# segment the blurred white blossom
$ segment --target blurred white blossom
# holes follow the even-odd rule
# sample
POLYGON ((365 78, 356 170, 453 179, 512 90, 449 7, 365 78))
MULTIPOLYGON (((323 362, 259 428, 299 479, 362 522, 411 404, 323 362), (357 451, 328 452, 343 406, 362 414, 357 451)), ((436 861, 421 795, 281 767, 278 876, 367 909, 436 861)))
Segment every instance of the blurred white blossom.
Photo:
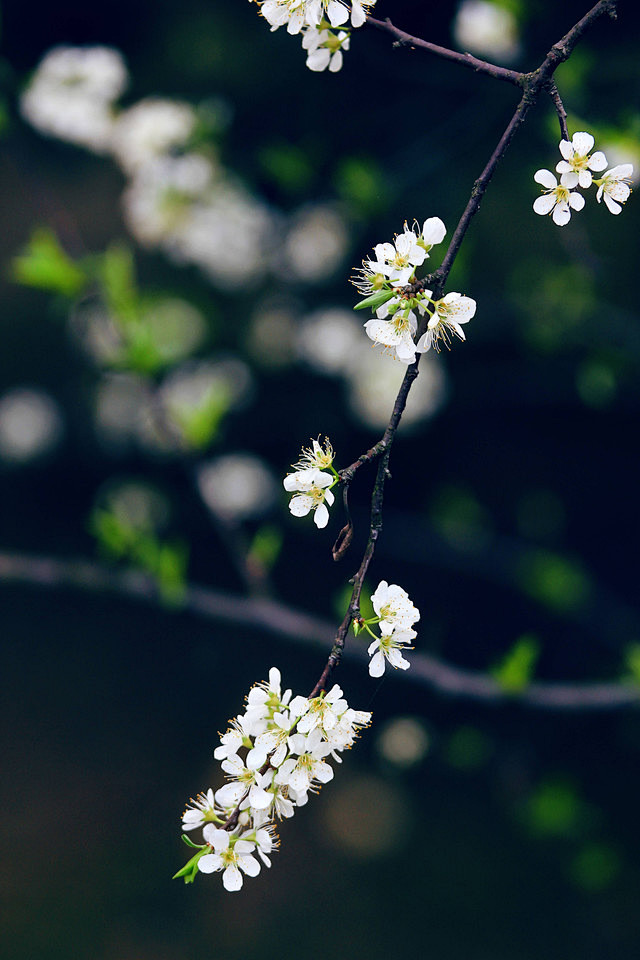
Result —
POLYGON ((507 63, 515 59, 520 50, 517 19, 506 6, 486 0, 464 0, 460 5, 453 24, 453 32, 457 46, 466 51, 489 57, 496 61, 507 63))
MULTIPOLYGON (((353 363, 348 375, 350 407, 357 418, 367 426, 376 430, 387 425, 390 412, 407 367, 399 363, 391 363, 383 353, 374 350, 364 341, 353 357, 353 363)), ((421 358, 420 374, 413 384, 399 428, 403 431, 435 414, 444 404, 447 394, 447 385, 445 369, 438 358, 430 353, 421 358)))
POLYGON ((23 116, 35 127, 42 132, 85 147, 99 153, 106 152, 110 147, 114 121, 113 105, 127 85, 127 70, 119 52, 109 47, 76 47, 58 46, 49 51, 40 63, 21 97, 20 105, 23 116))
POLYGON ((315 283, 323 281, 335 271, 345 256, 348 240, 348 230, 344 219, 336 209, 330 205, 318 204, 301 209, 294 215, 284 242, 282 272, 286 278, 306 283, 315 283))
POLYGON ((184 147, 193 132, 196 122, 196 112, 190 104, 174 100, 155 98, 145 98, 120 114, 114 125, 111 142, 111 150, 124 171, 131 175, 154 159, 169 153, 172 149, 184 147))
POLYGON ((378 737, 376 745, 379 752, 384 759, 395 766, 402 768, 408 768, 420 762, 429 748, 429 738, 422 722, 414 717, 397 717, 387 722, 378 737))
POLYGON ((277 486, 274 476, 262 460, 249 454, 239 453, 226 455, 199 465, 196 472, 197 485, 202 499, 213 513, 231 520, 241 520, 258 516, 268 511, 276 500, 277 486))
POLYGON ((102 377, 96 388, 95 405, 96 428, 102 441, 109 446, 121 447, 131 442, 137 442, 144 424, 145 412, 152 402, 152 393, 147 378, 129 373, 108 373, 102 377))
POLYGON ((298 353, 307 364, 323 374, 339 374, 350 370, 353 362, 353 355, 362 339, 361 325, 353 316, 352 312, 335 307, 316 311, 305 318, 297 330, 296 343, 298 353))
POLYGON ((0 457, 6 460, 16 462, 26 462, 54 448, 61 438, 63 427, 62 417, 56 403, 48 394, 41 390, 22 387, 7 392, 0 400, 0 457))
POLYGON ((203 156, 193 153, 175 157, 160 157, 144 165, 131 180, 123 196, 124 216, 130 231, 144 247, 169 246, 178 242, 182 231, 188 231, 193 208, 203 194, 213 182, 214 168, 209 160, 203 156))

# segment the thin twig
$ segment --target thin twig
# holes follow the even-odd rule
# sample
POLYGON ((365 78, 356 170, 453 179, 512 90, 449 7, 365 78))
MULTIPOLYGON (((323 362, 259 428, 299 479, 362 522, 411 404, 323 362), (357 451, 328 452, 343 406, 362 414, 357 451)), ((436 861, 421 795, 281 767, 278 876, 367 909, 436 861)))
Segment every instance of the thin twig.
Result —
POLYGON ((367 22, 374 26, 391 34, 395 39, 397 45, 412 47, 425 50, 439 57, 471 69, 477 73, 483 73, 497 79, 503 80, 516 85, 520 85, 523 75, 517 71, 501 67, 479 59, 468 53, 460 53, 413 36, 394 26, 388 18, 383 21, 367 16, 367 22))
POLYGON ((567 121, 567 114, 556 84, 553 80, 548 85, 548 91, 557 113, 560 126, 561 136, 563 140, 569 141, 570 137, 568 132, 567 121))

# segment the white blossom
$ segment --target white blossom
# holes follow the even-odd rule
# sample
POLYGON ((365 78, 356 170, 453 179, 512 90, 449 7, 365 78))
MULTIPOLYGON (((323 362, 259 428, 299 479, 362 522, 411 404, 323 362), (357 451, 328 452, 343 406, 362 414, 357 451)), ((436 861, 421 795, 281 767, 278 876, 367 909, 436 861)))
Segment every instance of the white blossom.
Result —
POLYGON ((389 584, 385 581, 381 581, 371 597, 371 601, 375 611, 380 620, 380 628, 382 632, 389 633, 397 629, 404 630, 409 628, 420 619, 420 613, 408 596, 407 592, 397 584, 389 584))
POLYGON ((572 209, 578 211, 584 207, 585 199, 580 193, 572 192, 568 187, 558 183, 556 178, 549 170, 541 169, 534 174, 534 180, 542 185, 545 189, 544 194, 535 200, 533 206, 534 211, 540 215, 552 214, 553 221, 558 225, 564 225, 569 222, 572 209))
POLYGON ((216 751, 223 770, 231 779, 214 793, 212 788, 191 801, 182 817, 182 829, 187 832, 201 827, 205 845, 178 875, 190 883, 198 870, 204 873, 222 872, 223 886, 230 892, 241 888, 244 874, 255 877, 260 872, 260 861, 269 868, 271 855, 278 843, 274 819, 291 818, 297 808, 306 805, 310 795, 334 777, 334 771, 326 759, 330 755, 340 762, 339 754, 352 745, 360 729, 370 723, 371 713, 350 709, 338 684, 316 697, 291 697, 291 690, 282 693, 280 671, 274 667, 269 671, 269 679, 254 686, 247 696, 247 712, 233 720, 216 751), (246 751, 244 759, 237 755, 246 751))
POLYGON ((433 301, 434 313, 429 319, 426 332, 419 340, 416 346, 417 352, 427 352, 432 346, 437 352, 441 339, 448 347, 450 332, 454 333, 462 340, 466 339, 461 324, 467 323, 476 313, 476 301, 459 293, 451 292, 439 301, 433 301))
POLYGON ((605 173, 602 179, 596 181, 598 188, 596 198, 599 203, 603 199, 610 212, 615 215, 621 212, 621 205, 629 198, 631 191, 629 183, 633 173, 633 165, 628 163, 615 166, 605 173))
POLYGON ((335 455, 329 439, 325 437, 324 445, 320 443, 319 438, 312 441, 312 446, 309 448, 302 448, 300 460, 294 466, 294 471, 302 471, 312 468, 316 468, 320 470, 324 470, 332 465, 335 455))
POLYGON ((393 244, 389 242, 378 244, 374 247, 375 260, 364 261, 364 267, 373 275, 382 274, 392 285, 403 286, 409 283, 417 266, 421 266, 427 256, 427 250, 419 243, 419 239, 413 231, 405 225, 405 229, 403 233, 396 236, 393 244))
POLYGON ((592 171, 602 171, 607 167, 606 155, 600 151, 590 154, 589 152, 595 143, 592 135, 586 132, 580 132, 573 135, 572 141, 562 140, 558 146, 564 159, 558 162, 555 170, 561 174, 561 181, 562 186, 572 189, 577 186, 585 189, 592 185, 592 171))
POLYGON ((409 643, 415 636, 415 630, 393 630, 393 632, 383 633, 380 638, 375 639, 368 647, 368 652, 371 658, 369 665, 369 675, 375 678, 383 676, 387 660, 393 667, 405 670, 410 667, 410 663, 402 655, 403 646, 409 643))
POLYGON ((315 780, 324 784, 333 779, 334 773, 332 768, 324 759, 330 752, 330 747, 323 738, 321 730, 317 727, 306 736, 302 734, 294 734, 289 741, 291 753, 296 755, 291 757, 284 761, 275 777, 275 783, 287 786, 298 794, 306 794, 315 780))
POLYGON ((312 27, 305 32, 302 43, 303 48, 307 51, 306 67, 315 72, 321 72, 328 68, 330 72, 337 72, 342 68, 343 62, 342 50, 349 50, 350 36, 348 32, 342 31, 337 32, 319 27, 312 27))
POLYGON ((268 729, 256 737, 255 745, 247 756, 247 765, 257 769, 262 767, 268 758, 270 766, 274 768, 278 768, 286 757, 288 750, 288 740, 294 721, 295 713, 284 712, 274 714, 270 722, 268 729))
POLYGON ((428 252, 435 245, 441 243, 446 234, 446 227, 443 221, 437 217, 431 217, 424 221, 423 227, 418 236, 418 243, 428 252))
POLYGON ((198 869, 204 873, 223 871, 223 886, 227 891, 234 892, 242 888, 243 882, 242 872, 249 876, 254 877, 260 873, 260 864, 252 855, 255 849, 255 843, 232 836, 229 832, 208 824, 203 830, 204 839, 212 847, 213 853, 203 855, 198 861, 198 869))
POLYGON ((297 724, 296 730, 300 733, 308 733, 317 727, 326 735, 337 725, 339 718, 346 710, 348 706, 347 702, 343 697, 342 689, 336 683, 327 694, 321 695, 310 700, 302 697, 294 698, 291 704, 291 709, 294 714, 299 712, 301 716, 297 724))
POLYGON ((410 307, 408 301, 401 303, 396 300, 386 302, 376 310, 376 318, 367 321, 364 325, 367 335, 373 342, 389 348, 395 354, 396 358, 407 365, 415 361, 416 346, 413 339, 417 329, 417 315, 410 307))
POLYGON ((219 811, 216 806, 213 790, 211 788, 205 793, 198 794, 197 798, 191 800, 182 816, 182 827, 183 831, 189 831, 204 825, 205 823, 220 820, 219 811))
POLYGON ((184 146, 193 132, 196 121, 196 115, 193 107, 186 103, 172 100, 157 98, 145 98, 120 114, 114 126, 111 144, 111 148, 119 164, 128 174, 132 174, 157 157, 166 155, 173 149, 184 146))
POLYGON ((335 482, 334 476, 312 467, 308 469, 295 472, 286 476, 283 482, 285 490, 296 493, 289 503, 290 512, 297 517, 306 516, 310 511, 314 511, 314 522, 318 528, 323 528, 327 525, 329 518, 329 512, 326 504, 332 505, 335 498, 329 487, 335 482))
POLYGON ((49 51, 39 65, 22 96, 20 106, 24 118, 42 132, 85 147, 101 154, 109 148, 113 129, 114 117, 112 106, 123 91, 127 82, 127 71, 121 55, 117 50, 103 46, 83 47, 58 46, 49 51))
POLYGON ((371 8, 375 5, 376 0, 351 0, 351 14, 350 18, 351 24, 354 28, 358 28, 364 24, 371 8))
POLYGON ((371 721, 371 713, 364 711, 357 711, 348 707, 339 718, 338 723, 325 733, 332 757, 339 763, 343 762, 338 754, 346 749, 350 749, 358 735, 360 727, 367 727, 371 721))

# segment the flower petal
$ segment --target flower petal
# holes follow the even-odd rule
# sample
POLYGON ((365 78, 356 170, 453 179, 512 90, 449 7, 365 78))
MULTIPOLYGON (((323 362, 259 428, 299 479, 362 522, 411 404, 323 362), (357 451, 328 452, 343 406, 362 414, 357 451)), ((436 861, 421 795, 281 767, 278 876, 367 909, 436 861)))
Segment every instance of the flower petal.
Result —
POLYGON ((548 189, 554 189, 557 185, 557 179, 549 170, 541 169, 534 174, 534 180, 543 186, 548 189))
POLYGON ((549 214, 556 204, 556 196, 553 194, 546 194, 539 197, 533 202, 533 208, 536 213, 540 215, 544 215, 549 214))
POLYGON ((243 879, 238 867, 234 864, 230 864, 225 870, 223 874, 223 885, 226 890, 230 892, 235 892, 241 889, 243 883, 243 879))
POLYGON ((382 676, 385 671, 385 660, 382 653, 378 651, 372 658, 369 664, 369 673, 371 677, 377 678, 382 676))
POLYGON ((586 156, 592 148, 594 144, 594 139, 592 135, 586 132, 579 132, 573 135, 572 144, 576 154, 582 157, 586 156))

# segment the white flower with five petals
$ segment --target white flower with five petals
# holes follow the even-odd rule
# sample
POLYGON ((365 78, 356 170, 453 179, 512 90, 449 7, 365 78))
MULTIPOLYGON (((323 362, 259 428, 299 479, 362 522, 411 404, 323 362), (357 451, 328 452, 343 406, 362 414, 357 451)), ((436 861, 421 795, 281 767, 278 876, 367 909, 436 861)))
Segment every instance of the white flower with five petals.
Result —
POLYGON ((585 189, 592 185, 592 171, 598 172, 604 170, 608 164, 605 154, 600 151, 590 154, 589 152, 594 144, 594 138, 590 133, 580 132, 574 135, 571 141, 562 140, 558 146, 564 159, 557 164, 556 171, 561 174, 561 182, 562 186, 572 189, 578 186, 585 189))
POLYGON ((413 624, 420 620, 420 613, 408 596, 407 592, 397 584, 389 584, 385 581, 381 581, 371 597, 372 606, 380 620, 379 626, 383 633, 390 633, 394 630, 411 628, 413 624))
POLYGON ((223 871, 222 879, 224 888, 231 893, 241 889, 243 882, 242 872, 249 876, 254 877, 260 873, 260 864, 254 857, 255 843, 247 840, 239 839, 224 830, 217 828, 212 824, 208 824, 203 830, 204 839, 212 848, 213 852, 202 856, 198 861, 198 869, 204 873, 223 871))
POLYGON ((564 225, 569 222, 572 209, 578 211, 584 207, 585 200, 581 194, 570 191, 569 187, 563 185, 562 183, 558 184, 556 177, 549 171, 545 169, 539 169, 534 176, 534 180, 545 188, 544 194, 533 202, 533 210, 540 215, 551 214, 554 222, 558 225, 564 225))
POLYGON ((305 470, 297 471, 285 477, 283 484, 286 491, 296 493, 289 503, 290 512, 297 517, 306 516, 310 511, 314 510, 314 522, 318 528, 323 528, 328 524, 329 514, 326 504, 333 505, 335 497, 328 487, 334 484, 335 478, 329 474, 316 468, 310 468, 305 470))

